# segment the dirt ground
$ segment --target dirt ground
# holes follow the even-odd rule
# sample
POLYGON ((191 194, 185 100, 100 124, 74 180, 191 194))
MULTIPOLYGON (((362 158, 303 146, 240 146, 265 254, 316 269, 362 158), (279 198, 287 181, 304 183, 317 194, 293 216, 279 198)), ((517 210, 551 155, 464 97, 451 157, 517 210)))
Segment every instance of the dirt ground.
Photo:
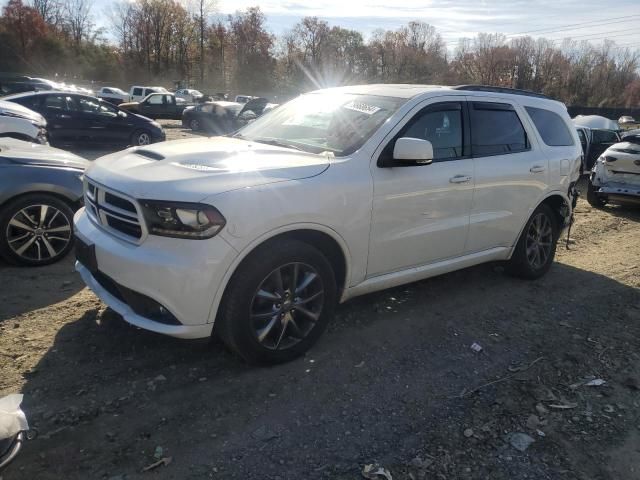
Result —
POLYGON ((5 472, 5 480, 24 479, 358 479, 365 464, 376 463, 389 470, 395 479, 590 479, 640 480, 640 209, 613 207, 596 210, 580 199, 569 251, 560 245, 556 263, 546 277, 534 282, 512 279, 496 264, 473 268, 356 299, 340 307, 328 331, 307 356, 289 364, 268 368, 246 367, 214 341, 182 341, 131 328, 85 289, 69 258, 54 266, 37 269, 0 268, 0 395, 24 392, 24 408, 39 437, 27 443, 18 460, 5 472), (171 459, 149 471, 142 470, 162 458, 171 459), (474 342, 482 346, 481 353, 469 348, 474 342))

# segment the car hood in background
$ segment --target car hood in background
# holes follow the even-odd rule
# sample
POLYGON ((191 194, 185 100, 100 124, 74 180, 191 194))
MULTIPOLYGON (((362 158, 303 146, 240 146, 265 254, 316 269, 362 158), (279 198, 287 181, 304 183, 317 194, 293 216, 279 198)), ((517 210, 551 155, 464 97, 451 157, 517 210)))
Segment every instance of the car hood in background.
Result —
POLYGON ((140 104, 140 102, 123 102, 118 105, 119 108, 126 109, 138 107, 140 104))
POLYGON ((75 168, 85 170, 91 163, 83 158, 69 152, 45 145, 37 144, 9 138, 0 138, 0 158, 4 158, 10 162, 19 164, 45 166, 75 168))
POLYGON ((328 156, 314 154, 227 137, 212 138, 180 140, 133 148, 95 160, 86 175, 91 179, 108 187, 136 198, 198 202, 213 195, 237 189, 254 187, 271 183, 307 178, 322 174, 329 166, 328 156))
POLYGON ((46 121, 42 115, 23 106, 19 104, 13 102, 0 100, 0 116, 4 115, 9 116, 18 117, 33 121, 40 126, 46 126, 46 121))

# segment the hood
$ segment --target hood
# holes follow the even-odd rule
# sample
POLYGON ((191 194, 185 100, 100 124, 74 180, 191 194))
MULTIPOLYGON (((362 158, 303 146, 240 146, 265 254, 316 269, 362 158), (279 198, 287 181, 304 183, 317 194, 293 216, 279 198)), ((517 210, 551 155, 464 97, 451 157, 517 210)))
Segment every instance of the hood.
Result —
POLYGON ((0 116, 9 116, 23 118, 34 122, 40 126, 46 125, 46 121, 42 115, 27 108, 19 104, 8 101, 4 101, 0 100, 0 116))
POLYGON ((118 107, 124 109, 133 108, 139 106, 140 102, 123 102, 119 104, 118 107))
POLYGON ((163 142, 143 147, 136 147, 103 157, 95 161, 87 172, 87 176, 99 183, 136 198, 196 202, 227 191, 285 181, 302 179, 319 175, 329 167, 328 156, 314 154, 227 137, 214 137, 163 142))
POLYGON ((250 110, 259 115, 260 115, 268 103, 267 99, 262 97, 258 97, 250 100, 246 103, 242 109, 238 114, 239 116, 246 111, 250 110))
POLYGON ((55 148, 45 145, 37 144, 9 138, 0 138, 0 158, 4 158, 13 163, 28 165, 33 165, 59 167, 75 168, 85 170, 90 164, 90 162, 74 154, 55 148))

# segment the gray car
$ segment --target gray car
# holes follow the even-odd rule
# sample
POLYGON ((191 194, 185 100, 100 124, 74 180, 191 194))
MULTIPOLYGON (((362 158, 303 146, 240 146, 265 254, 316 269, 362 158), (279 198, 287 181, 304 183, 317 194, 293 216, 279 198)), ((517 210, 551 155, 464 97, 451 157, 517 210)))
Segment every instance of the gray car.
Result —
POLYGON ((90 162, 74 154, 45 145, 41 145, 8 138, 0 138, 0 256, 8 262, 19 265, 34 266, 44 265, 55 262, 67 254, 73 246, 73 214, 82 204, 82 183, 81 176, 90 162))

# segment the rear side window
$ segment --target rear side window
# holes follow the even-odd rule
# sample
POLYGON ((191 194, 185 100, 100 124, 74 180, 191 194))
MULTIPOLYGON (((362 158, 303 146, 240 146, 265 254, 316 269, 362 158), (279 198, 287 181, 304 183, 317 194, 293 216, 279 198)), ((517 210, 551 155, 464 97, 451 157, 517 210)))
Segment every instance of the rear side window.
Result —
POLYGON ((531 118, 544 143, 549 146, 570 146, 574 145, 573 137, 562 118, 554 112, 544 109, 532 107, 524 107, 531 118))
POLYGON ((44 102, 44 106, 47 110, 52 111, 67 111, 72 110, 73 99, 71 97, 63 95, 47 95, 44 102))
POLYGON ((473 156, 487 156, 514 153, 529 150, 529 145, 526 133, 513 106, 503 103, 481 102, 472 102, 470 106, 472 150, 473 156))
POLYGON ((134 96, 138 96, 142 95, 143 89, 141 88, 134 88, 133 90, 133 94, 134 96))
POLYGON ((28 97, 24 97, 14 101, 20 104, 23 106, 32 110, 38 110, 42 97, 39 95, 35 95, 28 97))

